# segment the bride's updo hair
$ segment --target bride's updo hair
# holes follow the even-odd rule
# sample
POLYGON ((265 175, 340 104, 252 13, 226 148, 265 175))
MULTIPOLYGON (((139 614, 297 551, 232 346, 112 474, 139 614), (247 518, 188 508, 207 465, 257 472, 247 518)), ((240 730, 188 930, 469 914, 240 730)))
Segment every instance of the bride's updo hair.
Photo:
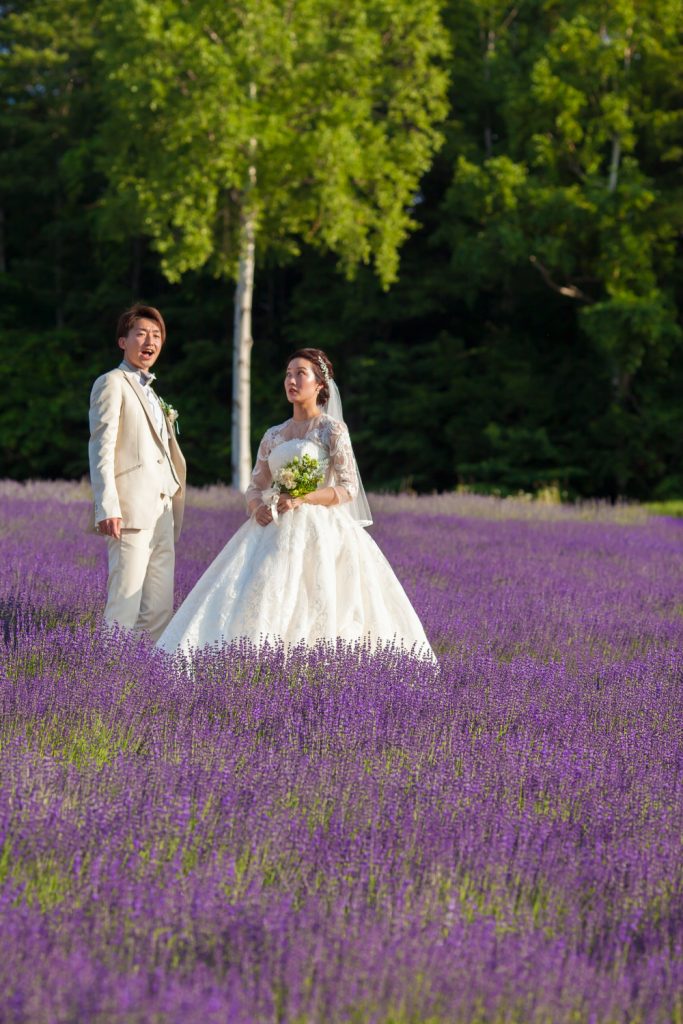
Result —
POLYGON ((329 401, 329 380, 335 377, 333 365, 327 355, 322 349, 309 347, 296 350, 287 360, 287 365, 296 358, 303 358, 311 363, 316 378, 322 385, 317 395, 317 403, 320 407, 329 401))

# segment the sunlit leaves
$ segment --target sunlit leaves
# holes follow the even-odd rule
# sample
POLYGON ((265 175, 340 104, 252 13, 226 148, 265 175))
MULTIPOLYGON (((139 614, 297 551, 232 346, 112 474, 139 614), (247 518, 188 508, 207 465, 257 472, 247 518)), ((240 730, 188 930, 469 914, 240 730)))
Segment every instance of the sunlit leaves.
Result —
POLYGON ((396 276, 397 250, 411 226, 409 202, 441 139, 436 126, 445 113, 445 37, 434 0, 355 2, 341 6, 328 0, 232 4, 164 2, 106 0, 98 8, 104 30, 98 53, 108 87, 109 116, 105 128, 109 142, 106 169, 114 187, 108 206, 116 218, 119 202, 134 198, 145 231, 155 239, 167 277, 176 280, 188 269, 209 266, 216 274, 235 275, 237 251, 236 227, 246 202, 256 214, 258 251, 294 252, 300 240, 335 251, 347 273, 359 263, 372 262, 385 284, 396 276), (255 171, 255 186, 246 190, 252 165, 255 171))
MULTIPOLYGON (((536 4, 539 31, 529 36, 529 10, 518 9, 507 21, 487 3, 471 3, 482 30, 479 41, 480 74, 489 84, 489 104, 495 107, 504 141, 498 153, 491 134, 482 137, 479 153, 457 163, 445 206, 449 216, 442 233, 452 241, 454 269, 467 291, 497 285, 508 288, 524 266, 533 268, 545 285, 579 306, 579 322, 599 352, 612 365, 619 401, 628 396, 631 379, 651 349, 663 357, 680 341, 670 272, 673 249, 683 222, 671 205, 674 195, 681 196, 680 182, 658 181, 660 164, 682 159, 674 137, 680 122, 680 30, 683 4, 653 0, 638 4, 621 0, 608 6, 600 3, 536 4), (534 46, 522 46, 531 37, 534 46)), ((490 119, 490 107, 481 110, 490 119)))

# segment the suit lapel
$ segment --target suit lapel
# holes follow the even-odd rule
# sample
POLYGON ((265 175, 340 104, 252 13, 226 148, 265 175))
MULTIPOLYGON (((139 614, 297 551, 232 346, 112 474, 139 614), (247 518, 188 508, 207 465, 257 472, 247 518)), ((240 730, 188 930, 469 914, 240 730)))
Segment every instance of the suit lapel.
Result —
MULTIPOLYGON (((169 423, 167 417, 164 416, 167 428, 168 440, 168 450, 158 429, 152 411, 137 373, 127 370, 124 365, 119 368, 139 400, 145 413, 148 422, 156 440, 165 454, 171 455, 175 452, 184 466, 184 460, 174 436, 172 427, 169 423)), ((174 464, 173 456, 170 461, 173 474, 179 484, 178 470, 174 464)))
POLYGON ((167 418, 168 438, 168 442, 171 464, 179 483, 181 483, 181 478, 185 472, 185 461, 177 441, 175 437, 172 425, 170 425, 167 418))
POLYGON ((156 438, 163 447, 163 439, 157 427, 151 408, 138 377, 137 373, 132 373, 123 369, 122 371, 127 381, 138 398, 144 411, 150 426, 156 438))

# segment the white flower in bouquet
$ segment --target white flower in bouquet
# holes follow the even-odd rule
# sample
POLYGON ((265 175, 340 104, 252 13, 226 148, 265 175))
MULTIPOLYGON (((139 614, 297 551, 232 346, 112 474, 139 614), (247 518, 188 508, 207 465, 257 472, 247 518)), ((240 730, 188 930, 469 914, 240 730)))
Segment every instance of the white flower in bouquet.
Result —
POLYGON ((282 487, 288 490, 294 488, 296 481, 295 475, 292 469, 286 468, 279 473, 279 481, 282 487))

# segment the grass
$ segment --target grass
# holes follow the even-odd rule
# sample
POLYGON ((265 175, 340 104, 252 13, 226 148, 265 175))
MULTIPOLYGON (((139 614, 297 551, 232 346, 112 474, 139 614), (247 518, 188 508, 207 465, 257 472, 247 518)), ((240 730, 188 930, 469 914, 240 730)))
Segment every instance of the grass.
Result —
POLYGON ((683 499, 671 499, 667 501, 655 502, 647 502, 644 506, 648 512, 653 514, 673 517, 678 518, 683 518, 683 499))

